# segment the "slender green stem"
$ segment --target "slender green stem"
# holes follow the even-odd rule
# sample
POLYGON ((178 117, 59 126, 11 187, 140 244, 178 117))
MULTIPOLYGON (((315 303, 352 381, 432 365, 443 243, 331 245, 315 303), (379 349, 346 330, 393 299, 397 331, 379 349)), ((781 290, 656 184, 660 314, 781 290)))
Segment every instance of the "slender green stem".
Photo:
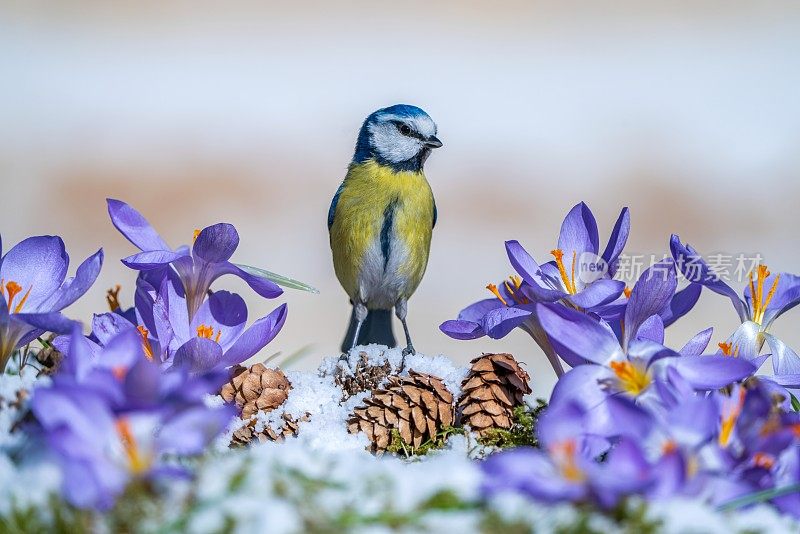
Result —
POLYGON ((800 483, 796 483, 787 486, 759 491, 740 497, 731 500, 717 507, 721 511, 729 511, 753 504, 765 502, 774 498, 800 492, 800 483))

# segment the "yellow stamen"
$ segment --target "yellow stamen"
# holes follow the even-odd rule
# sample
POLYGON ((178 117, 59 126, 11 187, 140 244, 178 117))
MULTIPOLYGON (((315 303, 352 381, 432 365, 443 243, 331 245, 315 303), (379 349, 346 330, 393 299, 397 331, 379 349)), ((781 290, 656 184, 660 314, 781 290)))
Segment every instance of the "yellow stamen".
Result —
POLYGON ((764 285, 767 278, 771 274, 766 265, 758 265, 756 272, 756 279, 755 282, 752 271, 749 274, 749 285, 751 297, 752 315, 752 320, 759 325, 763 323, 765 312, 770 302, 774 296, 778 286, 780 275, 776 276, 766 296, 764 296, 764 285))
POLYGON ((527 304, 530 302, 528 298, 516 292, 521 287, 522 279, 518 276, 513 275, 509 276, 510 283, 507 281, 503 282, 507 292, 513 299, 517 304, 527 304))
POLYGON ((148 458, 142 455, 139 449, 128 421, 126 418, 121 418, 116 421, 115 425, 116 429, 124 448, 128 461, 128 466, 131 472, 136 475, 144 473, 149 467, 150 462, 148 458))
POLYGON ((193 243, 195 242, 199 235, 200 235, 201 231, 200 229, 195 229, 193 233, 193 243))
POLYGON ((571 278, 567 272, 563 260, 564 252, 560 249, 555 249, 550 252, 554 257, 563 283, 568 293, 576 295, 575 274, 576 252, 573 252, 573 259, 571 273, 571 278))
POLYGON ((500 293, 496 285, 490 283, 486 286, 486 290, 487 289, 492 293, 501 301, 503 305, 507 306, 508 305, 506 301, 500 293))
POLYGON ((121 285, 117 284, 114 288, 108 289, 106 294, 106 298, 110 311, 115 311, 121 308, 118 297, 121 289, 121 285))
POLYGON ((550 452, 555 464, 557 465, 563 477, 567 480, 577 482, 585 480, 586 476, 577 464, 576 459, 576 454, 577 448, 574 440, 567 440, 555 444, 550 448, 550 452))
POLYGON ((742 388, 739 392, 738 404, 732 409, 730 415, 722 417, 720 433, 718 439, 719 445, 725 447, 729 442, 734 428, 743 407, 746 393, 746 390, 742 388))
POLYGON ((625 286, 625 289, 624 287, 623 292, 626 298, 630 299, 632 292, 632 288, 625 286))
POLYGON ((148 337, 149 336, 149 332, 144 326, 140 325, 136 327, 142 339, 142 343, 145 355, 151 362, 154 358, 153 350, 148 337))
POLYGON ((646 370, 630 361, 611 361, 610 366, 620 381, 623 389, 632 395, 637 396, 647 388, 651 382, 651 378, 646 370))

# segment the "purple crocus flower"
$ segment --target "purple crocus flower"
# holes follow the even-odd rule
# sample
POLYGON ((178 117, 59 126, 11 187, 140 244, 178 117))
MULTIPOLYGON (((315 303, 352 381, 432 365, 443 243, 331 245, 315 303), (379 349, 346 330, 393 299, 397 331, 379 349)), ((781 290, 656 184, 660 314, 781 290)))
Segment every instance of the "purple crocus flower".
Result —
POLYGON ((185 296, 189 316, 193 317, 199 309, 212 283, 221 276, 231 274, 240 277, 257 293, 266 298, 274 298, 282 294, 282 289, 270 280, 250 274, 229 261, 238 246, 239 236, 232 224, 220 223, 195 231, 193 247, 182 246, 174 250, 170 248, 140 213, 124 202, 108 198, 108 210, 113 224, 128 240, 142 251, 122 260, 125 265, 137 270, 155 270, 163 276, 174 280, 185 296))
POLYGON ((687 244, 682 243, 677 235, 672 235, 670 245, 673 257, 686 278, 730 299, 742 325, 720 346, 722 353, 748 358, 755 361, 767 340, 772 351, 781 355, 773 360, 773 370, 777 376, 791 375, 783 380, 788 384, 796 383, 800 386, 800 358, 797 354, 767 332, 778 317, 800 303, 800 276, 787 273, 772 274, 766 265, 759 265, 749 276, 749 283, 745 288, 742 297, 730 286, 719 277, 694 248, 687 244))
MULTIPOLYGON (((509 491, 518 492, 543 502, 572 501, 593 501, 604 507, 612 507, 622 496, 640 492, 652 484, 653 476, 652 469, 635 440, 623 435, 618 438, 614 446, 609 450, 609 442, 594 440, 584 432, 590 423, 590 415, 578 405, 569 403, 561 405, 551 405, 536 423, 541 449, 521 448, 493 455, 482 464, 484 475, 483 492, 489 496, 509 491), (598 456, 605 452, 609 453, 603 464, 597 461, 598 456)), ((642 426, 634 422, 633 427, 642 426)))
POLYGON ((499 285, 490 284, 486 287, 495 297, 474 303, 461 311, 456 320, 445 321, 440 327, 442 332, 456 339, 474 339, 487 335, 495 339, 502 338, 517 326, 531 335, 544 352, 559 377, 564 373, 562 364, 537 320, 535 302, 562 302, 568 306, 587 311, 601 307, 617 299, 625 288, 624 282, 611 279, 616 270, 618 259, 626 242, 630 225, 628 208, 622 210, 603 254, 599 256, 599 239, 597 225, 592 213, 582 201, 571 209, 562 224, 557 247, 552 252, 556 260, 539 266, 517 241, 506 241, 506 248, 509 259, 517 273, 499 285))
POLYGON ((79 266, 74 277, 66 278, 69 262, 69 258, 61 238, 56 236, 37 236, 25 239, 9 250, 0 260, 0 372, 5 369, 8 360, 15 349, 31 341, 44 332, 67 333, 72 329, 72 323, 59 312, 74 302, 90 288, 99 274, 103 260, 102 249, 89 257, 79 266))
POLYGON ((658 313, 671 298, 677 283, 674 266, 671 260, 664 260, 644 272, 632 291, 622 324, 624 333, 621 342, 608 325, 590 316, 562 306, 538 303, 537 315, 541 324, 559 355, 574 368, 557 383, 552 398, 581 396, 582 387, 587 383, 596 382, 609 392, 626 394, 635 398, 646 392, 663 366, 675 367, 696 389, 711 389, 718 388, 751 375, 757 369, 747 360, 719 355, 701 356, 682 355, 663 346, 663 324, 658 313))
POLYGON ((286 304, 282 304, 268 315, 255 321, 250 327, 246 328, 247 310, 243 299, 238 295, 225 291, 214 292, 203 302, 195 315, 189 318, 183 300, 169 283, 163 285, 159 296, 154 305, 154 320, 159 343, 162 349, 162 361, 177 367, 184 367, 196 373, 239 364, 253 356, 271 341, 281 329, 287 317, 286 304))
POLYGON ((194 378, 178 373, 163 373, 157 365, 146 358, 135 331, 129 329, 112 338, 104 347, 92 345, 90 340, 77 333, 71 336, 71 350, 51 387, 37 389, 30 405, 49 449, 57 458, 63 474, 63 489, 65 500, 78 507, 105 510, 112 506, 129 481, 136 479, 151 479, 169 476, 187 476, 186 470, 168 461, 169 456, 186 456, 200 454, 208 443, 225 428, 232 415, 228 407, 210 408, 204 405, 202 395, 215 392, 225 378, 204 376, 194 378))

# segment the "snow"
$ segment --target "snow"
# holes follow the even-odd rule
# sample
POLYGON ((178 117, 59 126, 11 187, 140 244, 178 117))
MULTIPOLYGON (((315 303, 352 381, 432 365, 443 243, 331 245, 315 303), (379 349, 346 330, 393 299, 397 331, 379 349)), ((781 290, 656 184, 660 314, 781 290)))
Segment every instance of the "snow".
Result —
MULTIPOLYGON (((352 372, 364 352, 370 365, 380 365, 387 361, 396 370, 403 356, 400 350, 371 345, 351 350, 345 363, 337 355, 324 359, 317 373, 285 371, 292 386, 286 402, 273 412, 257 415, 256 431, 268 425, 277 430, 282 426, 284 415, 309 420, 300 423, 298 437, 289 437, 282 443, 254 443, 243 449, 229 449, 230 436, 243 422, 234 423, 201 460, 194 483, 174 486, 164 497, 173 520, 185 513, 188 531, 200 533, 222 531, 279 533, 305 531, 317 526, 334 529, 330 522, 354 512, 362 522, 348 526, 349 531, 368 534, 396 531, 369 519, 387 514, 414 519, 412 531, 450 532, 474 532, 482 530, 486 509, 424 510, 426 501, 445 491, 466 503, 479 503, 481 481, 480 462, 473 458, 485 456, 486 450, 470 435, 451 435, 444 449, 408 460, 386 455, 378 458, 367 451, 369 443, 364 433, 349 434, 346 422, 355 407, 363 403, 368 391, 347 398, 335 381, 336 372, 352 372)), ((38 508, 46 517, 50 495, 58 493, 61 478, 57 466, 39 454, 16 455, 24 445, 24 434, 10 431, 21 412, 0 403, 0 517, 13 509, 38 508)), ((665 533, 753 531, 800 532, 796 523, 766 504, 732 514, 721 514, 698 500, 673 499, 649 504, 647 517, 664 521, 665 533)), ((580 517, 580 510, 569 504, 544 505, 511 493, 494 497, 486 506, 505 521, 524 523, 539 532, 558 532, 569 528, 580 517)), ((410 369, 440 377, 456 399, 469 368, 455 366, 447 357, 408 355, 404 374, 410 369)), ((49 386, 49 379, 25 375, 0 375, 0 399, 17 399, 17 391, 49 386)), ((606 517, 596 512, 587 519, 593 531, 612 532, 618 528, 606 517)), ((210 395, 204 400, 210 407, 223 403, 220 396, 210 395)), ((531 395, 526 401, 535 404, 531 395)))

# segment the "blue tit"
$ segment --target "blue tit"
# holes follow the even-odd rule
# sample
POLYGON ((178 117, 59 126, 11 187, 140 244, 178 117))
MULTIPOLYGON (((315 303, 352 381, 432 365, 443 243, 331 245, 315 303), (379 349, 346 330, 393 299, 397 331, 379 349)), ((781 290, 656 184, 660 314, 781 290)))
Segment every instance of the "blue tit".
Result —
POLYGON ((418 107, 400 104, 378 110, 368 116, 360 129, 353 158, 343 181, 334 195, 328 214, 328 225, 334 266, 337 277, 349 297, 353 307, 349 328, 342 346, 342 351, 348 351, 358 345, 376 343, 394 347, 396 343, 392 330, 391 309, 403 325, 407 345, 402 354, 414 354, 414 349, 406 320, 408 300, 419 285, 427 266, 432 233, 437 216, 433 193, 423 171, 424 164, 433 149, 441 147, 442 143, 437 137, 437 126, 428 114, 418 107))

